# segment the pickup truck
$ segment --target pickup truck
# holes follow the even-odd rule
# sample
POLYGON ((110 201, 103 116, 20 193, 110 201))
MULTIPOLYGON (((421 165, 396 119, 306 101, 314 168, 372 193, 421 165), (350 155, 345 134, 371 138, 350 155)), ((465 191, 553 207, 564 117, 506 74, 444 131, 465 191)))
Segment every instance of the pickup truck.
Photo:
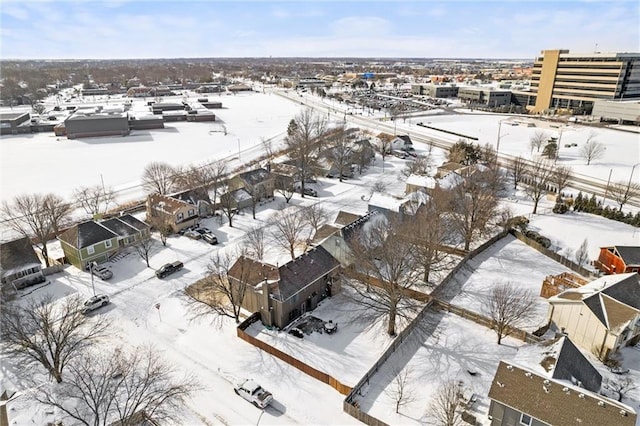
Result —
POLYGON ((264 389, 258 384, 255 381, 247 379, 235 385, 234 388, 235 393, 239 395, 259 408, 264 409, 272 402, 273 398, 272 394, 264 389))
POLYGON ((174 262, 166 264, 156 271, 155 273, 158 278, 163 278, 169 275, 182 269, 183 267, 183 263, 179 261, 174 262))

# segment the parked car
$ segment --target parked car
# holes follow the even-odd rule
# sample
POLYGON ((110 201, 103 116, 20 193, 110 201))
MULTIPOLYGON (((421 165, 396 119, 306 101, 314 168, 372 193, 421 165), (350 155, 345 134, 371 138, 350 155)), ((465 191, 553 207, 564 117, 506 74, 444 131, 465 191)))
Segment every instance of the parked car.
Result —
POLYGON ((90 268, 93 274, 103 280, 107 280, 111 278, 112 278, 113 274, 112 271, 103 266, 96 266, 92 268, 90 268))
POLYGON ((239 395, 259 408, 263 409, 269 405, 272 402, 273 398, 272 394, 264 389, 258 384, 255 381, 247 379, 235 385, 234 388, 235 393, 239 395))
POLYGON ((179 261, 174 262, 163 265, 160 269, 158 269, 155 273, 158 278, 163 278, 169 275, 182 269, 184 265, 183 264, 183 263, 179 261))
POLYGON ((205 227, 199 227, 195 229, 196 232, 202 235, 208 234, 212 234, 212 231, 205 227))
POLYGON ((101 307, 105 306, 110 303, 109 295, 103 294, 99 294, 101 295, 96 295, 84 302, 82 309, 82 313, 85 314, 101 307))
POLYGON ((202 240, 212 245, 214 245, 218 244, 218 242, 217 238, 214 234, 210 233, 206 233, 202 235, 202 240))
POLYGON ((318 195, 316 190, 312 188, 305 188, 304 191, 304 195, 308 195, 310 196, 317 197, 317 195, 318 195))
POLYGON ((202 235, 198 232, 197 231, 192 229, 189 229, 185 231, 183 235, 189 238, 195 239, 197 240, 202 238, 202 235))
POLYGON ((304 334, 303 331, 296 327, 290 329, 288 333, 298 338, 304 338, 304 334))

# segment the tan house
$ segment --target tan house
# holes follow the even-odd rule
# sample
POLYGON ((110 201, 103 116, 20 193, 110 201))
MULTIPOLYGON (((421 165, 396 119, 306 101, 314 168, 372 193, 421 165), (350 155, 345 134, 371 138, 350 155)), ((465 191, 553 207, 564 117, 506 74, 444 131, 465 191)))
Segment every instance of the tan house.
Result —
POLYGON ((199 222, 198 208, 194 205, 184 201, 179 200, 169 196, 158 194, 153 194, 148 197, 146 205, 147 218, 147 222, 154 223, 158 221, 168 224, 173 230, 173 232, 178 232, 182 229, 195 225, 199 222))
POLYGON ((269 198, 273 197, 274 193, 275 182, 274 178, 269 171, 263 168, 259 168, 247 172, 241 173, 230 180, 229 186, 231 190, 243 188, 257 201, 264 198, 269 198))
POLYGON ((242 307, 251 312, 260 312, 262 321, 265 325, 283 328, 301 315, 316 308, 320 301, 335 294, 340 288, 338 274, 339 263, 323 247, 316 247, 293 260, 279 267, 268 264, 243 256, 238 259, 228 272, 228 278, 231 285, 235 290, 245 288, 242 307))
POLYGON ((411 174, 407 179, 406 184, 405 192, 407 194, 419 191, 424 192, 431 195, 436 186, 436 182, 433 177, 420 175, 411 174))
POLYGON ((549 314, 550 320, 557 329, 569 336, 575 344, 604 360, 614 353, 622 346, 637 343, 640 339, 640 276, 636 273, 629 273, 610 276, 605 276, 579 288, 570 289, 548 299, 550 306, 549 314))

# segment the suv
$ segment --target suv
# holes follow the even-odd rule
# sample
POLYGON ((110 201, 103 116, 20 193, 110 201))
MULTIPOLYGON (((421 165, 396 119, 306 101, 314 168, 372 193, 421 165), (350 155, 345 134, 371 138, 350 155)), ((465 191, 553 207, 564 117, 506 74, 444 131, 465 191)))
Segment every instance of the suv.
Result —
POLYGON ((105 306, 110 303, 109 296, 105 294, 96 295, 84 302, 82 309, 82 314, 86 314, 89 312, 99 308, 105 306))
POLYGON ((316 190, 312 188, 305 187, 304 191, 304 195, 308 195, 310 196, 317 197, 317 195, 318 195, 316 190))
POLYGON ((183 267, 183 263, 179 261, 174 261, 176 262, 166 264, 156 271, 155 273, 158 278, 163 278, 169 275, 182 269, 183 267))
POLYGON ((111 278, 112 278, 113 274, 112 271, 103 266, 96 266, 92 268, 90 268, 92 273, 103 280, 107 280, 111 278))
POLYGON ((218 241, 216 236, 212 233, 205 233, 203 234, 202 235, 202 240, 212 245, 214 245, 218 244, 218 241))

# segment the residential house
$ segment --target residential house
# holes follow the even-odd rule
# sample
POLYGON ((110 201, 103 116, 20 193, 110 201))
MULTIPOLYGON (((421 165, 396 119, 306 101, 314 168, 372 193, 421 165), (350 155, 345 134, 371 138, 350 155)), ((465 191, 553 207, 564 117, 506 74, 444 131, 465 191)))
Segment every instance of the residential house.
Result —
POLYGON ((253 204, 253 199, 251 194, 247 190, 243 188, 238 189, 223 193, 220 195, 219 200, 218 207, 224 206, 225 208, 229 207, 233 209, 237 209, 239 211, 252 206, 253 204))
POLYGON ((123 248, 140 242, 150 238, 150 226, 143 222, 128 214, 119 217, 106 220, 99 222, 100 225, 110 230, 118 235, 118 247, 123 248))
POLYGON ((637 343, 640 339, 640 275, 635 273, 604 276, 581 287, 570 289, 548 299, 550 306, 549 316, 551 322, 555 327, 573 340, 577 345, 604 360, 624 345, 637 343))
POLYGON ((436 186, 436 182, 434 178, 429 176, 411 174, 407 179, 406 183, 405 192, 410 193, 418 191, 424 192, 431 195, 436 186))
POLYGON ((159 222, 168 224, 172 228, 173 232, 178 232, 182 229, 196 225, 199 221, 198 210, 196 206, 187 202, 165 195, 157 194, 153 194, 148 197, 146 205, 147 221, 151 223, 159 222))
POLYGON ((211 216, 214 211, 211 200, 209 196, 208 191, 203 188, 196 188, 171 195, 171 197, 196 206, 198 216, 202 218, 211 216))
POLYGON ((294 190, 296 178, 299 173, 299 169, 295 166, 282 163, 269 163, 266 168, 270 173, 273 178, 274 190, 294 190))
POLYGON ((601 247, 599 256, 597 261, 594 262, 594 266, 606 274, 610 274, 636 272, 640 273, 640 246, 610 246, 608 247, 601 247))
POLYGON ((1 282, 3 286, 8 285, 17 290, 32 285, 44 282, 45 280, 40 260, 34 250, 29 238, 25 237, 20 239, 0 244, 0 270, 1 282))
POLYGON ((604 425, 635 426, 637 415, 631 407, 603 396, 594 391, 579 386, 568 380, 555 378, 527 367, 501 361, 495 375, 488 395, 491 400, 489 411, 490 426, 533 426, 584 425, 599 426, 604 425))
POLYGON ((275 179, 267 169, 261 168, 242 173, 241 173, 231 179, 229 185, 230 189, 235 190, 235 189, 244 188, 247 192, 253 196, 256 201, 266 198, 270 198, 274 196, 275 179))
POLYGON ((72 226, 58 236, 60 242, 66 258, 69 262, 81 270, 85 270, 88 264, 92 262, 100 263, 104 262, 117 253, 119 248, 118 241, 120 236, 116 233, 94 221, 88 221, 72 226))
POLYGON ((230 284, 236 289, 246 286, 245 294, 242 307, 251 312, 260 312, 262 321, 265 325, 283 328, 301 315, 316 308, 320 301, 335 294, 340 288, 338 273, 339 264, 323 247, 317 247, 312 249, 293 260, 281 266, 274 266, 243 256, 238 259, 229 271, 228 276, 230 284))
POLYGON ((396 137, 391 141, 391 149, 393 150, 414 151, 413 144, 411 138, 407 135, 400 135, 396 137))

